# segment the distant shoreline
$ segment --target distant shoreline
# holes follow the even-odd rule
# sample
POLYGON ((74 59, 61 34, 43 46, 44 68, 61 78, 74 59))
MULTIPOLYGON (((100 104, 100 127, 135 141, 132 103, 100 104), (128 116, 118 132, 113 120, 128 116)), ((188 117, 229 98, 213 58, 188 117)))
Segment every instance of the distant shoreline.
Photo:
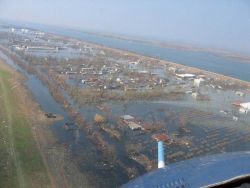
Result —
MULTIPOLYGON (((240 82, 240 84, 245 86, 250 87, 250 82, 245 80, 241 80, 241 79, 229 76, 214 72, 199 68, 178 63, 176 63, 172 61, 166 60, 152 56, 138 53, 131 51, 119 48, 112 47, 108 47, 108 46, 87 41, 83 39, 80 39, 76 37, 68 36, 65 34, 61 34, 53 32, 48 32, 43 30, 31 28, 32 27, 24 27, 31 30, 36 31, 41 31, 55 37, 61 37, 61 38, 73 41, 80 41, 93 46, 99 48, 105 49, 120 53, 124 55, 125 54, 133 56, 139 58, 149 59, 158 61, 162 64, 166 64, 178 67, 185 68, 185 70, 194 72, 195 73, 199 72, 204 74, 219 78, 224 80, 229 79, 238 83, 240 82)), ((233 58, 237 58, 235 54, 224 54, 223 56, 222 52, 211 52, 207 51, 204 49, 195 48, 191 47, 180 47, 182 46, 175 47, 173 46, 170 48, 183 49, 191 51, 201 51, 216 54, 214 55, 219 55, 223 57, 233 58)), ((98 34, 93 32, 86 32, 82 31, 85 33, 94 34, 94 35, 107 37, 116 38, 123 40, 126 40, 134 42, 139 42, 149 44, 153 44, 154 46, 154 42, 150 42, 144 41, 123 37, 102 34, 98 34)), ((250 63, 250 57, 244 57, 246 58, 245 63, 250 63)), ((242 60, 243 56, 242 56, 237 59, 242 60)), ((160 42, 158 46, 160 47, 164 47, 164 46, 160 46, 160 42)), ((7 25, 12 27, 12 24, 7 25)), ((20 28, 22 27, 20 26, 16 26, 20 28)), ((167 48, 167 46, 165 46, 165 48, 167 48)), ((80 30, 75 30, 78 31, 80 30)))
MULTIPOLYGON (((198 46, 186 43, 170 42, 164 41, 162 42, 158 40, 148 39, 142 39, 144 38, 139 39, 134 36, 126 36, 122 34, 104 33, 92 31, 83 30, 79 28, 72 28, 64 26, 55 26, 43 24, 29 23, 25 23, 25 25, 33 25, 31 24, 38 25, 44 27, 51 27, 59 29, 66 29, 72 31, 81 32, 87 34, 93 35, 110 38, 124 40, 132 42, 138 42, 142 44, 146 44, 155 46, 156 47, 169 48, 173 49, 190 51, 195 52, 205 52, 209 53, 223 57, 233 59, 240 60, 246 63, 250 63, 250 55, 230 50, 220 49, 221 48, 203 47, 198 47, 198 46)), ((47 32, 41 29, 36 29, 36 26, 32 27, 33 26, 22 26, 31 30, 43 31, 47 33, 64 36, 67 37, 66 35, 60 34, 53 32, 47 32)), ((22 23, 19 24, 15 23, 8 23, 8 21, 3 21, 2 25, 5 25, 19 27, 21 28, 22 23)), ((0 19, 0 23, 1 25, 1 21, 0 19)))
MULTIPOLYGON (((168 48, 183 50, 197 52, 206 52, 221 56, 227 58, 231 58, 241 60, 247 63, 250 63, 250 55, 246 55, 231 51, 227 50, 219 49, 218 48, 214 49, 209 48, 192 46, 191 44, 185 44, 170 42, 163 42, 150 40, 142 39, 136 39, 132 37, 120 35, 110 34, 106 34, 94 32, 86 31, 82 31, 83 32, 89 34, 94 35, 111 38, 117 39, 130 41, 133 42, 140 42, 138 43, 153 45, 157 47, 168 48)), ((80 32, 82 30, 75 30, 80 32)))

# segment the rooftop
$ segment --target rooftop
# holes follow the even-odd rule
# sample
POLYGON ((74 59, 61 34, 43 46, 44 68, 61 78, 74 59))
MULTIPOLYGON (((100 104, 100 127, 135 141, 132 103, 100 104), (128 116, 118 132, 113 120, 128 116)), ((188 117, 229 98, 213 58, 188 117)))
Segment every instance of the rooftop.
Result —
POLYGON ((160 133, 152 135, 152 138, 156 140, 157 141, 162 141, 166 142, 170 139, 169 138, 166 134, 160 133))

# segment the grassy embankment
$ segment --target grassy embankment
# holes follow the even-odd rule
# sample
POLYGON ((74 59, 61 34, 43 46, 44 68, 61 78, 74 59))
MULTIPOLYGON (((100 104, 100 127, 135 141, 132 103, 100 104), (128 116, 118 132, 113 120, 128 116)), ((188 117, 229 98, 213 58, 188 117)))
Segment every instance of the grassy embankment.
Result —
POLYGON ((50 187, 47 172, 45 167, 43 161, 32 134, 31 126, 26 114, 25 116, 23 112, 22 113, 20 101, 21 96, 14 90, 17 86, 17 82, 13 82, 13 72, 6 69, 1 66, 0 69, 0 137, 0 187, 6 188, 13 187, 13 188, 18 187, 50 187))

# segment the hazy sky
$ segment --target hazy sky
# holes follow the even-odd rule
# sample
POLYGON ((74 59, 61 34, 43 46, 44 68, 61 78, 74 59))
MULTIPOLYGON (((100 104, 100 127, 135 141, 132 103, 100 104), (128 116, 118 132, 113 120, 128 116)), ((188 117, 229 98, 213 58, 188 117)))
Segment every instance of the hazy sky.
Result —
POLYGON ((166 41, 190 43, 206 47, 211 47, 222 48, 246 53, 250 55, 250 0, 0 0, 0 19, 9 19, 73 27, 92 31, 122 34, 166 41))

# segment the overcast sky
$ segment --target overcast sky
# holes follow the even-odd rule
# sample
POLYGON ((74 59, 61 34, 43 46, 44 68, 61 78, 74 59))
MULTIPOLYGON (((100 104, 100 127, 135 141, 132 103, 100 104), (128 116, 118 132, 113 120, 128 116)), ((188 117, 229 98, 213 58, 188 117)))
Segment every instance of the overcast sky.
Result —
POLYGON ((250 0, 0 0, 0 19, 9 19, 72 27, 90 31, 101 32, 114 33, 151 39, 159 39, 163 41, 168 41, 193 44, 205 47, 213 47, 232 50, 250 54, 250 0))

